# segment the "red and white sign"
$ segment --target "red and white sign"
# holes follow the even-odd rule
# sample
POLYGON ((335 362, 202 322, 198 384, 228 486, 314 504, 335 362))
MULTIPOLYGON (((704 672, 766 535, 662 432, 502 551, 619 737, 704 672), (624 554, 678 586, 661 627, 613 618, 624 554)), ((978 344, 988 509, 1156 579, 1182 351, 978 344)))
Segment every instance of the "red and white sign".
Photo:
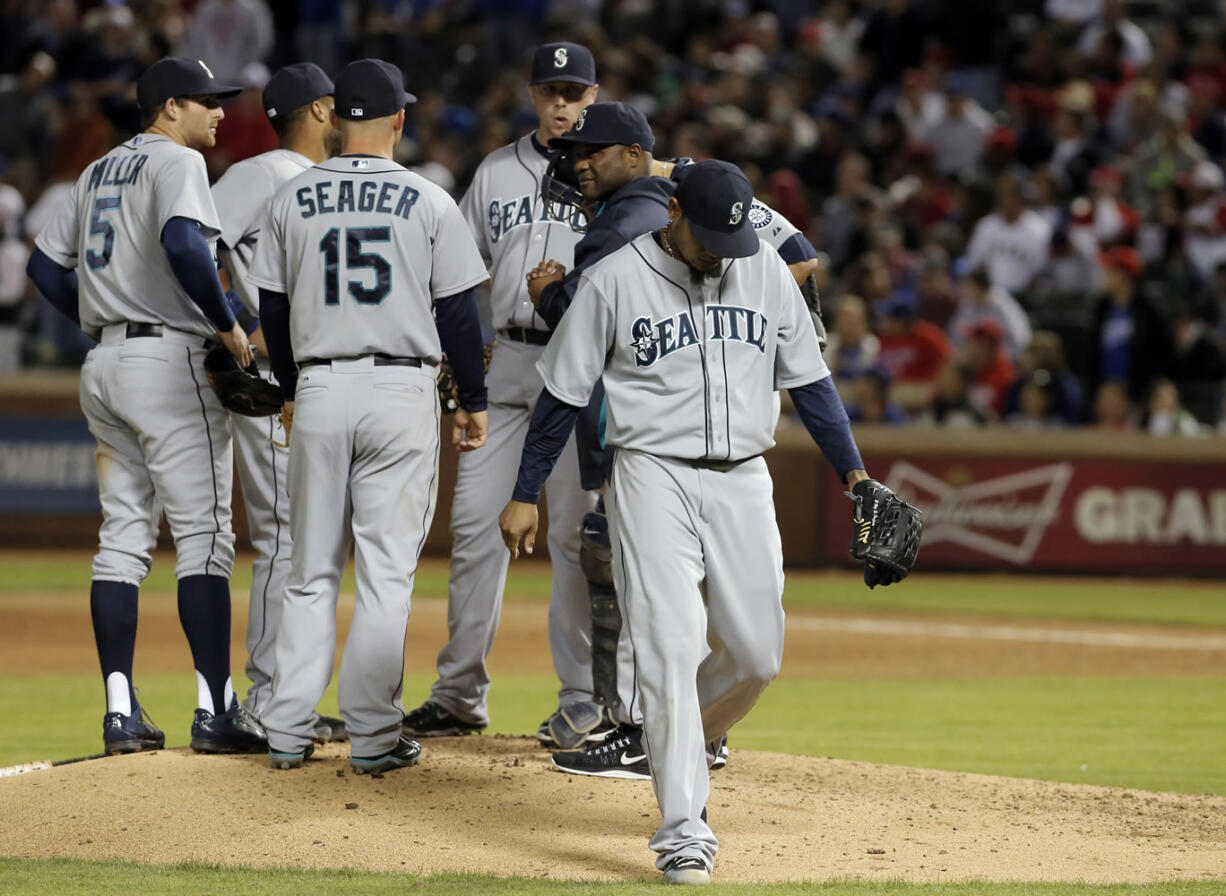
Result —
MULTIPOLYGON (((884 472, 883 481, 926 514, 918 567, 1226 575, 1226 469, 1222 465, 1115 461, 1066 461, 1054 462, 951 457, 916 460, 873 456, 868 468, 884 472)), ((828 559, 845 563, 852 525, 842 487, 829 488, 828 559)))

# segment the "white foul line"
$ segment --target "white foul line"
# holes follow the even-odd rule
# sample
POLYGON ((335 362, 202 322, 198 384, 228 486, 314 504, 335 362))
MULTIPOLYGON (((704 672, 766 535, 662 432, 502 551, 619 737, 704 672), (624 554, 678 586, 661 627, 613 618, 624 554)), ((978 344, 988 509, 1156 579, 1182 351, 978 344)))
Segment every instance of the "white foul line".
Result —
POLYGON ((892 620, 868 618, 816 617, 791 614, 788 618, 788 627, 816 631, 830 631, 874 635, 914 637, 933 637, 1066 644, 1102 647, 1165 650, 1226 651, 1226 636, 1200 635, 1168 635, 1087 630, 1034 628, 1020 626, 892 620))

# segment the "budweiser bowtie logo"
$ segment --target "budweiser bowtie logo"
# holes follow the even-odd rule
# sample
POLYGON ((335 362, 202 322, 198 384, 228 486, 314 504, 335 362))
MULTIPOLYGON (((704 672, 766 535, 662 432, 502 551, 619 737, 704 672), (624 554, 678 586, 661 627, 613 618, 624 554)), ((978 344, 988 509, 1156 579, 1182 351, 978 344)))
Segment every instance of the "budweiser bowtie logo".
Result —
POLYGON ((1042 540, 1044 532, 1059 515, 1061 499, 1073 474, 1073 464, 1064 462, 961 485, 948 482, 906 461, 893 464, 885 480, 886 484, 906 500, 925 512, 923 542, 926 547, 941 542, 954 543, 1018 565, 1029 562, 1042 540))

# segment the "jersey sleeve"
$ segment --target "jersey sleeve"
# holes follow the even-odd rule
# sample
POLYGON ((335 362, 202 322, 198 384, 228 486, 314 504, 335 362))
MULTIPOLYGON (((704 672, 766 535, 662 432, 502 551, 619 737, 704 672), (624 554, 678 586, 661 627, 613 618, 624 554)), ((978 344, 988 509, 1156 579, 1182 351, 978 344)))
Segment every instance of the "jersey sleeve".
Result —
POLYGON ((158 234, 170 219, 177 217, 184 217, 198 222, 208 238, 216 237, 220 231, 217 213, 209 187, 207 172, 203 157, 195 151, 175 153, 159 166, 154 201, 158 234))
POLYGON ((780 258, 776 268, 773 264, 770 277, 773 287, 780 295, 779 316, 774 372, 774 384, 777 391, 804 385, 828 377, 830 372, 822 356, 814 326, 800 289, 780 258))
POLYGON ((447 197, 443 205, 431 248, 432 260, 430 283, 431 296, 435 299, 448 297, 484 282, 489 276, 468 225, 455 202, 447 197))
POLYGON ((60 266, 66 268, 75 268, 78 263, 80 224, 78 213, 77 189, 73 189, 36 238, 35 245, 60 266))
POLYGON ((751 204, 749 216, 750 223, 760 240, 778 251, 795 235, 799 233, 798 229, 779 212, 755 198, 751 204))
POLYGON ((234 248, 246 238, 258 235, 263 213, 271 194, 271 183, 265 171, 253 164, 231 166, 225 174, 214 184, 211 191, 219 222, 220 239, 227 247, 234 248))
POLYGON ((556 398, 569 405, 581 407, 587 405, 595 384, 603 373, 608 353, 613 344, 614 328, 614 312, 607 299, 589 278, 583 276, 575 293, 575 299, 547 344, 545 351, 536 366, 542 377, 545 388, 556 398))
POLYGON ((475 241, 483 261, 487 265, 491 264, 492 256, 488 239, 488 229, 484 211, 481 207, 483 203, 481 189, 484 180, 482 171, 479 169, 470 186, 461 199, 459 205, 460 211, 475 241))
POLYGON ((282 221, 278 214, 278 204, 274 201, 265 214, 261 228, 261 237, 257 242, 249 276, 250 281, 260 288, 275 292, 288 293, 286 261, 284 246, 282 221))

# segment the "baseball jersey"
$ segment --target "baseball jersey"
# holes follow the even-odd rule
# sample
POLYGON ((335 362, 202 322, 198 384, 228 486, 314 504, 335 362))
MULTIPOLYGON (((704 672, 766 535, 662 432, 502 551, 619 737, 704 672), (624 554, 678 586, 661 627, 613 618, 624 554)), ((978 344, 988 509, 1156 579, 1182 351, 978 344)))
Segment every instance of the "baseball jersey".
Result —
POLYGON ((556 259, 569 266, 580 235, 568 223, 549 219, 541 193, 541 180, 550 162, 531 133, 488 155, 478 167, 471 184, 459 204, 483 258, 490 268, 492 323, 495 329, 514 327, 547 330, 547 326, 536 312, 528 291, 525 274, 543 260, 556 259))
POLYGON ((537 365, 546 386, 557 399, 574 406, 586 405, 594 382, 603 376, 608 408, 607 444, 664 456, 737 460, 757 455, 772 446, 776 418, 771 393, 813 382, 829 376, 805 302, 787 266, 773 249, 763 245, 755 255, 723 262, 720 276, 693 278, 689 266, 665 253, 650 234, 646 233, 586 270, 572 303, 537 365))
POLYGON ((84 331, 92 333, 107 325, 127 321, 157 323, 205 337, 216 335, 214 326, 181 287, 160 244, 163 227, 175 216, 196 220, 212 246, 220 230, 202 154, 160 135, 141 133, 112 150, 81 173, 68 199, 35 240, 37 247, 63 268, 78 268, 80 321, 84 331))
POLYGON ((976 223, 967 247, 966 256, 971 267, 985 267, 992 283, 1016 294, 1024 291, 1047 262, 1051 232, 1050 225, 1035 211, 1027 209, 1013 222, 1008 222, 998 213, 992 213, 982 218, 976 223))
POLYGON ((442 351, 433 316, 433 300, 461 293, 488 278, 475 242, 454 200, 440 187, 390 160, 371 156, 340 156, 314 166, 276 190, 263 226, 249 280, 259 287, 289 295, 291 346, 296 360, 341 358, 378 353, 438 362, 442 351))
POLYGON ((302 155, 289 149, 277 149, 232 164, 211 189, 220 220, 219 252, 230 276, 232 288, 252 313, 258 315, 258 290, 249 281, 250 269, 254 258, 255 248, 270 200, 279 186, 312 166, 314 162, 302 155))

